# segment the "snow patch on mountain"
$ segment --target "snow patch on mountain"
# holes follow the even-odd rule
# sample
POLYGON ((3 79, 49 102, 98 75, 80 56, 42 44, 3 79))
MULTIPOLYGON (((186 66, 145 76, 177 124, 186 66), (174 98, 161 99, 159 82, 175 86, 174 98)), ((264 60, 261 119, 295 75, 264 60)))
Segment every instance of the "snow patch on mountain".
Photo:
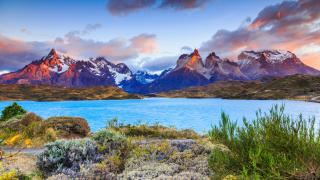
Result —
POLYGON ((273 64, 281 63, 286 60, 295 58, 295 55, 289 51, 279 50, 264 50, 262 51, 245 51, 241 53, 238 59, 240 60, 239 63, 240 65, 249 64, 250 64, 250 60, 264 60, 268 63, 273 64))
POLYGON ((96 76, 100 76, 104 75, 104 72, 102 71, 104 67, 106 64, 107 63, 102 60, 91 60, 89 61, 90 63, 93 67, 89 67, 90 72, 96 75, 96 76))
POLYGON ((62 73, 63 73, 68 70, 70 66, 69 65, 65 63, 62 63, 53 67, 50 67, 50 71, 61 74, 62 73))
POLYGON ((266 57, 267 62, 272 63, 279 63, 290 58, 293 58, 294 56, 291 52, 287 51, 279 50, 275 50, 273 51, 269 51, 263 52, 264 54, 267 58, 266 57))
POLYGON ((155 74, 152 74, 148 72, 144 71, 137 71, 134 75, 137 81, 143 84, 147 84, 152 82, 158 78, 159 78, 159 75, 155 74))
POLYGON ((116 84, 118 85, 125 80, 129 80, 133 77, 132 76, 130 72, 126 73, 122 74, 124 73, 120 73, 115 69, 109 65, 108 64, 108 68, 114 79, 116 84))

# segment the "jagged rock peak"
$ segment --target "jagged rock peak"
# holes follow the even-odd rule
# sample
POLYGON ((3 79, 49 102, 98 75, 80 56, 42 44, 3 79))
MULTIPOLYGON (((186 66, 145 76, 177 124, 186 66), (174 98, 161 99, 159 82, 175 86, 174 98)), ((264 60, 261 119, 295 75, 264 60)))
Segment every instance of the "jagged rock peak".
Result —
POLYGON ((211 52, 208 56, 207 58, 211 58, 212 57, 216 59, 220 59, 220 57, 216 55, 216 53, 215 52, 211 52))
POLYGON ((46 57, 47 59, 59 57, 58 53, 57 52, 54 48, 52 48, 46 57))
POLYGON ((196 47, 193 52, 190 54, 193 56, 199 56, 200 58, 200 54, 198 49, 196 47))

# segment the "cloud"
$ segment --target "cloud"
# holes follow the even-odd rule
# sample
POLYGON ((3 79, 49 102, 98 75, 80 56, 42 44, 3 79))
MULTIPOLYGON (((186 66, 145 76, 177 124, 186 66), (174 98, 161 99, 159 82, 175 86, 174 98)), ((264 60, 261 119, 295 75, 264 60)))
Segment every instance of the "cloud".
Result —
POLYGON ((23 33, 30 35, 33 34, 26 28, 22 28, 19 30, 23 33))
POLYGON ((85 34, 91 33, 91 32, 96 30, 102 28, 102 25, 98 23, 94 24, 87 24, 85 28, 84 29, 83 31, 82 29, 82 33, 85 34))
POLYGON ((157 50, 156 36, 149 34, 141 34, 129 39, 119 38, 115 38, 108 41, 95 41, 91 39, 85 39, 80 37, 77 33, 69 32, 63 37, 57 37, 54 41, 38 42, 27 42, 16 40, 0 35, 0 70, 15 70, 20 68, 34 60, 39 59, 47 54, 52 47, 63 53, 77 59, 86 59, 89 57, 104 56, 109 60, 115 62, 125 62, 137 57, 141 54, 151 54, 157 50))
POLYGON ((0 70, 6 69, 7 70, 15 70, 17 66, 18 67, 21 67, 31 61, 42 56, 38 53, 41 53, 40 49, 38 52, 37 48, 37 44, 33 42, 26 43, 26 42, 20 40, 7 38, 8 37, 2 36, 0 33, 0 70))
POLYGON ((77 36, 90 34, 92 32, 98 29, 102 28, 102 25, 98 23, 94 24, 87 24, 83 30, 73 30, 67 33, 66 36, 77 36))
POLYGON ((149 70, 147 71, 155 72, 162 71, 169 68, 174 66, 178 57, 179 56, 162 56, 164 57, 150 58, 145 58, 141 59, 138 63, 138 69, 149 70))
POLYGON ((5 74, 10 72, 11 71, 5 70, 0 70, 0 75, 5 74))
MULTIPOLYGON (((200 49, 207 52, 214 51, 222 55, 234 58, 240 51, 254 49, 254 50, 265 49, 284 49, 299 53, 297 55, 302 55, 300 49, 307 45, 313 44, 315 46, 320 46, 320 29, 319 25, 320 21, 320 4, 318 0, 300 0, 298 1, 285 1, 279 4, 266 7, 262 10, 252 22, 248 19, 237 29, 233 31, 224 30, 220 30, 215 33, 210 40, 203 42, 200 49)), ((305 57, 307 56, 315 58, 316 57, 320 57, 320 54, 317 56, 313 53, 304 53, 305 57)), ((316 67, 320 68, 320 62, 318 62, 316 67)), ((312 61, 320 61, 320 59, 315 59, 312 61)), ((304 61, 304 56, 300 58, 304 61)))
POLYGON ((156 0, 109 0, 107 4, 107 10, 113 15, 125 15, 131 12, 137 11, 137 10, 145 8, 152 6, 156 3, 156 0))
POLYGON ((189 53, 193 52, 194 49, 189 46, 185 46, 181 47, 180 51, 183 53, 189 53))
POLYGON ((132 12, 147 8, 159 8, 163 9, 167 8, 171 8, 175 10, 182 10, 195 9, 201 7, 206 4, 210 0, 158 0, 109 0, 107 4, 107 10, 113 15, 119 16, 120 15, 126 15, 132 12))
POLYGON ((206 0, 163 0, 160 6, 160 8, 172 8, 176 10, 182 10, 198 8, 204 5, 206 5, 204 4, 210 1, 206 0))
POLYGON ((141 34, 141 35, 134 37, 130 40, 132 44, 132 46, 136 48, 138 50, 143 53, 152 53, 157 49, 156 36, 152 34, 141 34))

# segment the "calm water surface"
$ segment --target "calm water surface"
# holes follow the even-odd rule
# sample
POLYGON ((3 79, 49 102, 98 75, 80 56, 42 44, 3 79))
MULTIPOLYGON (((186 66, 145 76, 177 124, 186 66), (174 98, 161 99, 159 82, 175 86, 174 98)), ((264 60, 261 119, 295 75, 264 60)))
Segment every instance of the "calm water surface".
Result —
MULTIPOLYGON (((127 124, 148 123, 158 123, 169 126, 174 126, 180 129, 191 128, 202 134, 211 128, 211 124, 218 124, 221 112, 224 111, 230 116, 232 120, 237 121, 241 126, 244 115, 250 121, 255 115, 257 110, 260 109, 264 112, 267 112, 271 106, 276 104, 280 105, 285 104, 285 112, 296 118, 300 113, 305 117, 315 117, 318 123, 320 119, 320 103, 286 100, 236 100, 214 99, 195 99, 177 98, 173 99, 167 98, 148 98, 136 100, 103 100, 81 101, 38 102, 28 101, 23 101, 17 102, 29 111, 34 112, 44 118, 52 116, 77 116, 85 118, 88 122, 92 131, 96 131, 101 128, 105 127, 107 120, 117 117, 121 123, 127 124)), ((0 110, 13 102, 8 101, 0 102, 0 110)))

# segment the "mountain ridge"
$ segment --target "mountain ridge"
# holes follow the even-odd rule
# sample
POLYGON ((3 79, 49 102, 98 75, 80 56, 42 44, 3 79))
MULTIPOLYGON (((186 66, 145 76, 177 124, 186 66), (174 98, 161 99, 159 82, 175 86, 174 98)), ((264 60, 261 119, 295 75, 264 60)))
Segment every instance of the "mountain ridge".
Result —
POLYGON ((128 92, 141 94, 156 93, 166 91, 176 90, 193 86, 200 86, 219 81, 232 81, 236 80, 243 81, 258 80, 271 77, 282 77, 299 74, 311 75, 315 76, 320 75, 320 71, 306 65, 293 53, 289 51, 279 50, 244 51, 239 54, 237 61, 232 61, 226 58, 222 59, 213 51, 203 60, 197 48, 191 54, 182 54, 178 59, 175 67, 171 69, 165 70, 160 75, 156 75, 141 71, 133 73, 127 65, 123 63, 114 64, 103 57, 91 58, 84 60, 73 59, 68 56, 59 54, 55 49, 51 49, 47 55, 38 60, 34 61, 17 71, 0 75, 0 84, 18 84, 41 85, 49 85, 71 87, 117 86, 128 92))

